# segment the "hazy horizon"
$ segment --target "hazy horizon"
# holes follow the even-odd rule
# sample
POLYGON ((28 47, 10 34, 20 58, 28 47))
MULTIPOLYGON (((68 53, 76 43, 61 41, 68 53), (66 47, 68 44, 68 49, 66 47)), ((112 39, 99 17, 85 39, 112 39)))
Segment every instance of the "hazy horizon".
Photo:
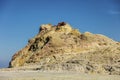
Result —
POLYGON ((46 24, 50 23, 54 25, 55 25, 60 22, 65 21, 63 22, 68 22, 73 28, 77 28, 81 32, 89 31, 89 32, 98 34, 102 34, 109 37, 113 39, 113 40, 120 41, 120 0, 0 0, 0 28, 1 26, 0 33, 0 45, 1 43, 0 50, 0 67, 8 67, 9 62, 11 58, 13 55, 14 54, 25 46, 30 38, 34 37, 38 32, 41 24, 46 24))

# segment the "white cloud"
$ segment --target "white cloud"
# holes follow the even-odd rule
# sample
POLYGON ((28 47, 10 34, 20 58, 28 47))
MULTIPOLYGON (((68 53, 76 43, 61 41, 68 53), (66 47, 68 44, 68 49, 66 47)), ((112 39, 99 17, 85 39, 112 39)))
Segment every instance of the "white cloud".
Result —
POLYGON ((115 14, 113 15, 117 14, 120 14, 120 11, 117 11, 111 10, 110 9, 109 14, 115 14))

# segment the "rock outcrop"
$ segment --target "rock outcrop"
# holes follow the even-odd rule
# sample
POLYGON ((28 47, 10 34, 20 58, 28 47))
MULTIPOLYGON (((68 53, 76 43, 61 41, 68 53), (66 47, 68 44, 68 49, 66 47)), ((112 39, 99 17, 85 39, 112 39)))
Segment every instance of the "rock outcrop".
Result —
POLYGON ((35 37, 29 40, 27 45, 22 49, 13 55, 12 59, 10 62, 9 67, 32 66, 34 70, 48 70, 63 71, 61 70, 68 71, 73 71, 89 73, 93 73, 110 74, 115 74, 120 75, 120 43, 113 40, 103 35, 99 34, 93 34, 89 32, 81 33, 76 29, 73 29, 68 23, 62 22, 60 23, 57 24, 59 25, 54 26, 50 24, 41 25, 39 32, 35 37), (36 68, 35 66, 36 64, 36 68))

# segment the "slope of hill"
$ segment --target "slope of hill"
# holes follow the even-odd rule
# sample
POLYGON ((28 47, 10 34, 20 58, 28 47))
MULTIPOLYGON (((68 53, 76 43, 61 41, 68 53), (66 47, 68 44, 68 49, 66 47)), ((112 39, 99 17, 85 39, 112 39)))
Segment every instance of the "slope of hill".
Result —
POLYGON ((59 25, 54 26, 50 24, 41 25, 39 32, 35 37, 29 40, 27 45, 22 49, 13 55, 13 56, 10 62, 9 67, 13 68, 18 67, 24 69, 40 70, 45 71, 45 70, 50 71, 48 70, 59 71, 72 71, 88 73, 110 74, 113 74, 120 75, 120 43, 113 40, 103 35, 99 34, 93 34, 89 32, 82 33, 77 30, 78 29, 73 29, 68 23, 62 22, 60 23, 57 24, 59 25))

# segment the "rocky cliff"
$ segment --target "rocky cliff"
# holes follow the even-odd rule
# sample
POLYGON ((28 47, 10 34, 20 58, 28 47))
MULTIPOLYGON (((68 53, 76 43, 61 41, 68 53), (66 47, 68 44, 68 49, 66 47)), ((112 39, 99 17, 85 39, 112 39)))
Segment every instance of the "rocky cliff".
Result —
POLYGON ((48 24, 41 25, 39 32, 35 37, 29 40, 27 45, 22 49, 13 55, 13 56, 10 62, 9 67, 17 67, 24 66, 28 67, 32 66, 35 67, 31 69, 38 70, 46 70, 65 71, 73 71, 89 73, 93 73, 110 74, 115 74, 120 75, 120 43, 113 40, 103 35, 99 34, 93 34, 89 32, 81 33, 76 29, 73 29, 68 23, 62 22, 60 23, 59 23, 55 26, 48 24))

